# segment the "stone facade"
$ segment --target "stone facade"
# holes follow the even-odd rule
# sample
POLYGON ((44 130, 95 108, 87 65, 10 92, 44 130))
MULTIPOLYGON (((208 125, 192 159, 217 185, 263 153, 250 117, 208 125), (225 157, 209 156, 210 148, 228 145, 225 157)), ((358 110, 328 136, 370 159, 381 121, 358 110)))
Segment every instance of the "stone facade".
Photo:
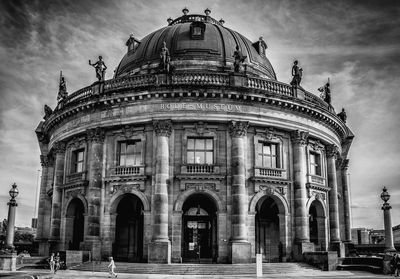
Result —
MULTIPOLYGON (((256 253, 262 253, 265 260, 278 261, 301 258, 302 253, 309 251, 343 250, 342 243, 351 241, 349 194, 347 175, 348 161, 347 155, 353 136, 348 127, 336 115, 332 107, 316 96, 299 87, 294 87, 277 81, 264 51, 260 53, 246 40, 242 39, 249 58, 246 72, 234 73, 232 54, 225 54, 224 61, 220 60, 221 48, 212 61, 212 52, 195 53, 176 32, 165 31, 172 71, 166 72, 157 66, 160 62, 149 56, 146 63, 134 56, 145 53, 141 48, 150 47, 152 40, 129 49, 113 79, 97 82, 66 97, 36 130, 41 150, 42 173, 37 236, 41 254, 45 255, 54 250, 90 250, 96 259, 112 256, 121 260, 163 263, 200 260, 221 263, 241 263, 254 261, 256 253)), ((210 17, 200 17, 195 19, 204 21, 206 27, 200 44, 216 46, 207 35, 217 28, 228 50, 229 36, 236 36, 210 17)), ((167 29, 188 28, 194 22, 187 15, 169 23, 167 29)))

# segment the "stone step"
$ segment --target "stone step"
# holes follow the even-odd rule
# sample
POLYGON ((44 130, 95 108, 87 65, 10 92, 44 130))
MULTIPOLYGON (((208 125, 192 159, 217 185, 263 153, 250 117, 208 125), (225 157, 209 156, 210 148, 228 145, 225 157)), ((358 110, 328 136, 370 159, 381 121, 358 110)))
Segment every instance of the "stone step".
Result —
MULTIPOLYGON (((129 263, 118 262, 116 264, 116 270, 120 273, 145 274, 159 274, 182 275, 244 275, 255 274, 256 270, 256 264, 237 264, 233 265, 229 264, 172 264, 168 265, 164 264, 129 263)), ((263 263, 263 274, 280 274, 287 273, 310 272, 322 272, 319 270, 304 263, 263 263)), ((107 272, 107 262, 102 262, 101 264, 95 263, 85 263, 70 269, 85 271, 94 271, 107 272)))

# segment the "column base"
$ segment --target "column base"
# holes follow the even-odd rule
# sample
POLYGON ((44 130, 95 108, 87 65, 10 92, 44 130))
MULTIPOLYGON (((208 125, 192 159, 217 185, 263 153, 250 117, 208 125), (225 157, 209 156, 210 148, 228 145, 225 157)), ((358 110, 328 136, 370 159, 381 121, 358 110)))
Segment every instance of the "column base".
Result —
POLYGON ((341 242, 331 242, 330 245, 329 250, 332 251, 336 251, 338 255, 339 258, 344 258, 345 256, 345 244, 341 242))
POLYGON ((251 244, 248 242, 231 242, 229 243, 230 263, 234 264, 243 263, 251 263, 252 259, 251 258, 251 244))
POLYGON ((171 243, 170 241, 166 241, 164 242, 152 242, 148 244, 148 263, 157 263, 170 264, 171 262, 171 243))
POLYGON ((0 255, 0 270, 9 271, 16 271, 16 262, 17 254, 14 252, 10 252, 5 254, 0 255))
POLYGON ((303 258, 303 253, 308 252, 314 252, 315 249, 314 244, 315 243, 309 242, 298 242, 300 243, 295 243, 293 246, 293 257, 295 261, 303 261, 304 257, 303 258))

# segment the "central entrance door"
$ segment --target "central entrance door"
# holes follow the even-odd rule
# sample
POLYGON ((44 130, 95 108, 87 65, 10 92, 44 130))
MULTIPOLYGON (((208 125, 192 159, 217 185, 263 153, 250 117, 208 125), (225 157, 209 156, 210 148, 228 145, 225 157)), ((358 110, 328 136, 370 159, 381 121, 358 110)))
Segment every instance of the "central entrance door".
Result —
POLYGON ((216 208, 214 202, 205 195, 201 194, 195 194, 188 198, 183 207, 183 234, 182 241, 183 239, 182 247, 183 261, 188 262, 197 262, 208 263, 215 262, 217 258, 217 229, 216 208))

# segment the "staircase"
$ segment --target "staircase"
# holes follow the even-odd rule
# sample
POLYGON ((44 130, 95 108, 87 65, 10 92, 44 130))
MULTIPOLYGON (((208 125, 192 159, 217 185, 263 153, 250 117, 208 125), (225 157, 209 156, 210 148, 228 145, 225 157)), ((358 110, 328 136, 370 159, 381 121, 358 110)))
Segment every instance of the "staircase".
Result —
MULTIPOLYGON (((143 274, 157 274, 180 275, 256 275, 256 264, 186 264, 157 264, 135 263, 116 262, 116 272, 120 273, 143 274)), ((291 274, 295 275, 300 273, 309 275, 313 274, 317 275, 323 273, 322 271, 306 264, 302 263, 263 263, 263 275, 271 274, 291 274)), ((71 268, 71 270, 107 272, 107 262, 97 263, 88 262, 71 268)))

